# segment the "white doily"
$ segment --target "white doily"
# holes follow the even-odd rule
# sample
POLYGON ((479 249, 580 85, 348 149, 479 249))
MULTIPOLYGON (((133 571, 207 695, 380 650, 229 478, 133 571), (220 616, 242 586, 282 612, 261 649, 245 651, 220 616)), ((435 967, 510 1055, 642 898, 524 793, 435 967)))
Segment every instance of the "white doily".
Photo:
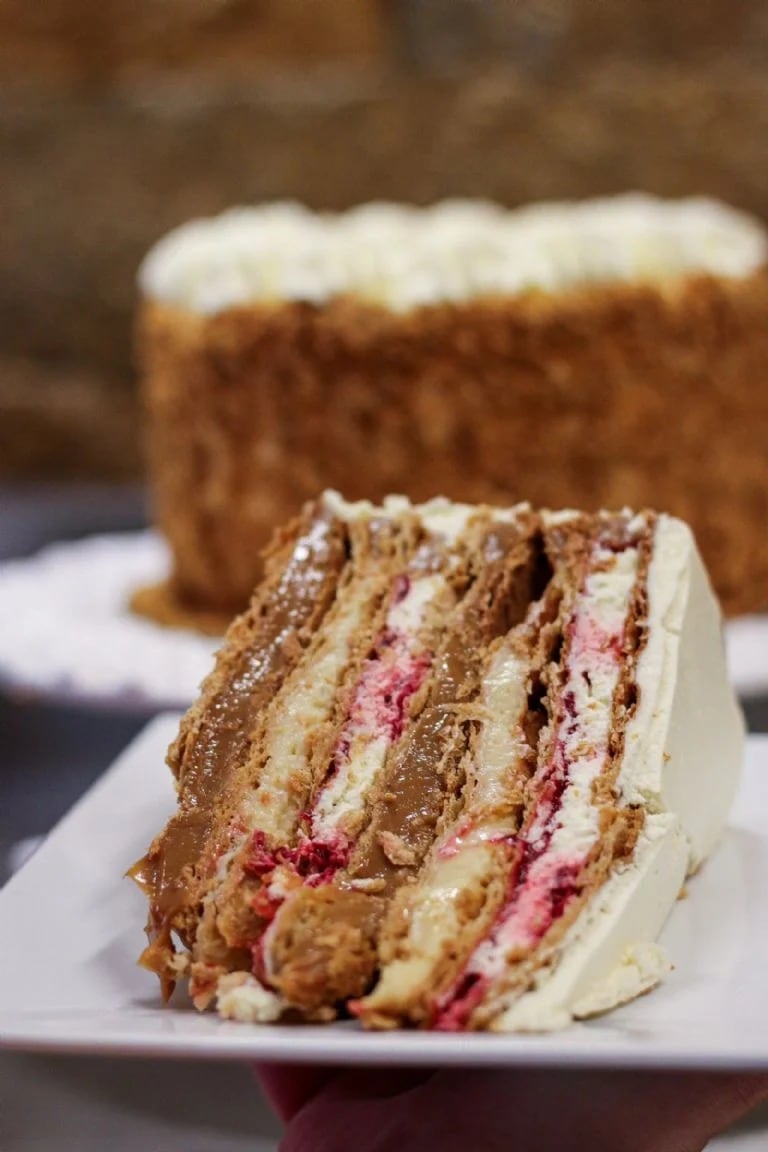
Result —
POLYGON ((0 680, 9 689, 58 701, 147 712, 187 707, 196 695, 200 683, 210 669, 219 640, 180 629, 164 628, 131 613, 127 603, 135 589, 165 579, 170 562, 164 542, 153 532, 93 536, 80 541, 52 544, 34 556, 0 564, 0 680))

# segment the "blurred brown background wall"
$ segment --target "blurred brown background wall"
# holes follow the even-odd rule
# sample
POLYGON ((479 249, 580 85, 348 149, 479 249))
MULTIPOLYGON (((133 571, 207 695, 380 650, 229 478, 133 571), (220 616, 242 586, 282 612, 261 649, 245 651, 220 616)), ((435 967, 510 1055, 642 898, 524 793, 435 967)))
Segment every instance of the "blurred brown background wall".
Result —
POLYGON ((237 203, 291 195, 319 208, 341 208, 373 197, 425 202, 446 195, 483 195, 513 204, 536 198, 608 193, 637 187, 667 195, 707 192, 768 217, 768 5, 757 0, 443 0, 251 0, 0 0, 0 479, 87 477, 120 480, 140 474, 136 399, 130 356, 135 269, 146 248, 171 225, 237 203))

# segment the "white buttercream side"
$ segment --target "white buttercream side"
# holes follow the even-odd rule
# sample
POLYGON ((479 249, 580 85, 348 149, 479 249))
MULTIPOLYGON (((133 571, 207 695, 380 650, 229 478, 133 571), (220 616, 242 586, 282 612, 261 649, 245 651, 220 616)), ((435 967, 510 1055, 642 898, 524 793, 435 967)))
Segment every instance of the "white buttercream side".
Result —
POLYGON ((651 812, 670 811, 679 817, 690 843, 690 870, 695 870, 716 844, 727 820, 739 780, 744 744, 744 719, 727 678, 719 609, 689 528, 679 520, 663 515, 658 521, 648 579, 649 634, 637 668, 638 707, 626 730, 625 751, 619 785, 625 803, 646 805, 651 812))
POLYGON ((340 215, 314 214, 295 204, 275 204, 231 210, 216 218, 189 222, 161 239, 145 258, 138 277, 145 296, 209 314, 251 302, 271 304, 294 300, 320 304, 336 296, 350 295, 400 312, 440 302, 459 302, 485 295, 513 295, 530 290, 558 291, 595 282, 660 281, 696 272, 738 277, 747 275, 766 262, 766 234, 754 219, 709 199, 666 201, 635 194, 581 202, 541 204, 511 211, 483 202, 451 201, 421 209, 392 204, 371 204, 340 215))
POLYGON ((687 867, 688 845, 678 821, 672 815, 656 815, 648 817, 631 862, 617 870, 599 890, 563 939, 555 966, 539 968, 533 989, 506 1005, 501 999, 501 1011, 490 1026, 497 1031, 546 1031, 566 1026, 572 1018, 582 1018, 616 1007, 656 985, 671 968, 662 950, 654 943, 681 891, 687 867))

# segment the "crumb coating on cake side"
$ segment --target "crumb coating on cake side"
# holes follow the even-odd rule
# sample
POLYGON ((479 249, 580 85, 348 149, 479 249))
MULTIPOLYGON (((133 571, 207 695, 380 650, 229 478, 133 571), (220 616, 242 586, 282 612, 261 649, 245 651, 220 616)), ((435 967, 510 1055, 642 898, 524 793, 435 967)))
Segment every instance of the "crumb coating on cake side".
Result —
POLYGON ((528 498, 540 506, 658 507, 691 523, 728 615, 766 608, 768 559, 760 537, 768 513, 762 432, 768 421, 768 390, 757 386, 768 365, 768 276, 762 270, 742 279, 692 275, 670 285, 626 282, 432 305, 401 314, 364 301, 337 299, 322 305, 299 302, 249 305, 206 316, 149 299, 141 307, 138 336, 150 476, 157 521, 173 551, 171 588, 141 605, 167 621, 174 611, 233 613, 243 609, 261 573, 260 552, 274 529, 324 486, 379 500, 403 487, 416 502, 441 491, 457 500, 499 503, 528 498))

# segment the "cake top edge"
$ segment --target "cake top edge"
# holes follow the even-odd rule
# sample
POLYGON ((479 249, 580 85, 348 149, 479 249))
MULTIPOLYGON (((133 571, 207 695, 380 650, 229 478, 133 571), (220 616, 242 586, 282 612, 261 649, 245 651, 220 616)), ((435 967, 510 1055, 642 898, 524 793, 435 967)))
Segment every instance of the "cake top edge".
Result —
POLYGON ((666 526, 674 525, 687 534, 691 531, 685 522, 669 514, 646 508, 634 509, 625 506, 614 509, 603 508, 589 512, 573 508, 554 509, 535 507, 527 500, 506 506, 486 504, 471 504, 453 501, 444 496, 436 496, 422 503, 412 502, 407 496, 400 494, 388 494, 379 505, 367 500, 349 501, 335 489, 325 489, 318 498, 319 507, 329 515, 348 522, 364 521, 379 517, 396 519, 410 513, 417 517, 430 531, 448 536, 459 536, 472 516, 487 514, 494 522, 515 524, 524 520, 534 514, 538 515, 545 527, 565 526, 585 518, 599 520, 621 518, 632 528, 640 529, 654 518, 666 526))
POLYGON ((705 196, 670 201, 637 192, 609 197, 567 202, 542 202, 510 210, 483 200, 446 200, 426 208, 383 202, 365 204, 342 213, 316 213, 293 201, 230 209, 216 217, 193 220, 169 232, 147 254, 138 273, 143 296, 207 314, 250 303, 301 301, 319 304, 343 295, 403 312, 435 303, 454 303, 491 295, 513 296, 532 290, 555 292, 596 283, 630 282, 655 283, 698 273, 739 278, 751 274, 768 260, 768 233, 756 218, 705 196))

